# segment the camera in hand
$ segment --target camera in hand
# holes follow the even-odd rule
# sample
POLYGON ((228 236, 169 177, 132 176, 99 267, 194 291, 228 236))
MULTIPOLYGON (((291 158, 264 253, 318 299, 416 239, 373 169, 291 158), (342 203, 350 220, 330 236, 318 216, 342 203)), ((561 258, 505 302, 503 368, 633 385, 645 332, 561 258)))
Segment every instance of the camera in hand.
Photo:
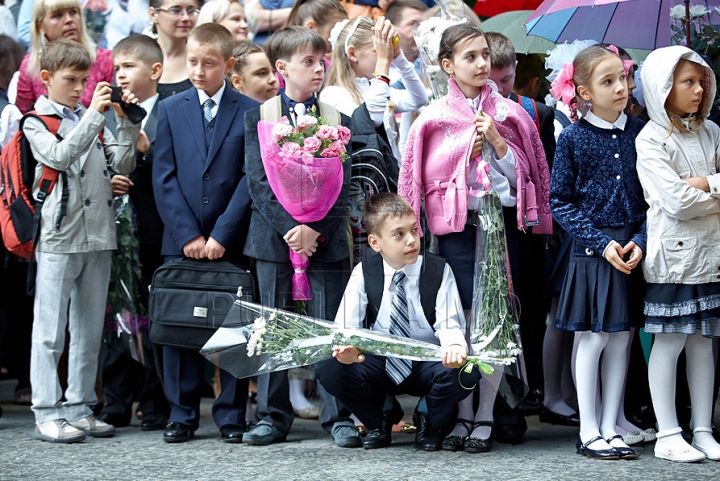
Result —
POLYGON ((121 87, 111 86, 111 101, 119 104, 123 111, 128 117, 130 121, 136 124, 141 122, 148 113, 139 105, 126 103, 122 99, 123 92, 121 87))

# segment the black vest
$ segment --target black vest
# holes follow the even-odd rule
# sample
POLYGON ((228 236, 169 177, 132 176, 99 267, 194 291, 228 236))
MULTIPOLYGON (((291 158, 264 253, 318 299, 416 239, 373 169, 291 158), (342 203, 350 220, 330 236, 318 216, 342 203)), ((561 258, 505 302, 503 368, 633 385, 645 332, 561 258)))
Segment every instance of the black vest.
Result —
MULTIPOLYGON (((367 247, 362 257, 362 267, 366 292, 368 301, 363 328, 371 329, 377 318, 383 296, 384 276, 383 261, 380 254, 367 247)), ((434 328, 436 320, 435 310, 437 297, 442 281, 446 261, 442 257, 426 252, 423 256, 423 262, 419 282, 420 298, 422 308, 429 325, 434 328)))

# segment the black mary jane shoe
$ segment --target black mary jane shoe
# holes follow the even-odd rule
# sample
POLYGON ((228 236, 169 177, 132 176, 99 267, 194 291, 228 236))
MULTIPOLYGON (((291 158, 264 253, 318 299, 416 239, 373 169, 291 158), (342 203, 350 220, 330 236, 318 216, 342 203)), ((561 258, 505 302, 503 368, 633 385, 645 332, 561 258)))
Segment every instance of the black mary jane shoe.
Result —
POLYGON ((607 450, 598 450, 590 449, 588 446, 599 440, 603 440, 602 436, 597 436, 584 443, 583 444, 580 436, 576 444, 577 454, 589 457, 589 458, 603 460, 615 460, 619 459, 619 452, 614 448, 607 450))
MULTIPOLYGON (((464 449, 464 443, 468 436, 448 435, 443 440, 441 444, 441 449, 456 452, 464 449)), ((462 419, 458 419, 456 424, 462 424, 467 431, 468 435, 472 432, 473 426, 473 422, 468 420, 462 419)))
MULTIPOLYGON (((480 453, 489 452, 492 447, 494 436, 492 432, 489 438, 483 439, 471 436, 467 437, 464 444, 464 451, 471 453, 480 453)), ((494 428, 494 423, 487 421, 478 421, 473 424, 473 430, 478 427, 487 426, 494 428)))
POLYGON ((579 416, 578 414, 564 415, 559 414, 552 411, 544 407, 539 414, 539 421, 543 423, 549 423, 549 424, 566 426, 575 427, 579 427, 580 423, 579 416))
MULTIPOLYGON (((634 449, 630 447, 619 447, 613 446, 614 450, 618 452, 620 459, 625 459, 630 460, 639 458, 639 453, 634 449)), ((620 439, 622 442, 622 435, 617 434, 606 440, 606 442, 612 446, 611 441, 615 439, 620 439)))

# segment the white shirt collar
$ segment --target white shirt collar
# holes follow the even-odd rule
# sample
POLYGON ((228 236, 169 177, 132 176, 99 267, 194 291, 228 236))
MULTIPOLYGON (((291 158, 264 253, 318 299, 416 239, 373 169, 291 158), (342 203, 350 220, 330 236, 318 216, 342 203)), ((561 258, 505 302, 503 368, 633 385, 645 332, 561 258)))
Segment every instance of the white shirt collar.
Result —
POLYGON ((81 111, 82 113, 82 107, 80 103, 77 104, 74 109, 70 109, 70 108, 64 105, 52 101, 48 100, 54 107, 61 116, 70 120, 75 124, 79 122, 81 111))
POLYGON ((584 116, 585 120, 591 124, 599 128, 609 130, 616 129, 624 130, 627 121, 627 117, 625 113, 621 112, 617 120, 613 123, 608 122, 600 118, 594 114, 590 111, 588 111, 587 115, 584 116))
POLYGON ((481 98, 482 93, 476 97, 472 99, 466 98, 466 100, 473 111, 473 113, 477 113, 479 110, 481 98))
MULTIPOLYGON (((412 285, 417 286, 419 282, 420 273, 422 265, 423 256, 419 254, 417 261, 413 264, 406 264, 401 270, 405 273, 407 281, 411 283, 412 285)), ((393 275, 398 271, 391 266, 383 259, 383 268, 385 277, 391 280, 393 275)))
POLYGON ((204 90, 198 90, 199 101, 201 106, 210 97, 215 103, 215 107, 219 106, 219 104, 223 95, 224 91, 226 87, 226 83, 224 80, 223 84, 211 98, 204 90))
POLYGON ((155 94, 155 95, 139 103, 139 104, 147 113, 142 122, 141 126, 143 129, 159 97, 159 94, 155 94))

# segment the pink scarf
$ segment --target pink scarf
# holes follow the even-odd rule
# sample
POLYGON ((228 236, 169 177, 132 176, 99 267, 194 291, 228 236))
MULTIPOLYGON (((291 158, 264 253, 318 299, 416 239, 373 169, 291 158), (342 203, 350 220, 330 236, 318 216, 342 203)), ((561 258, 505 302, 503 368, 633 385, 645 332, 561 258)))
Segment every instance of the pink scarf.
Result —
MULTIPOLYGON (((477 134, 473 123, 474 113, 454 80, 449 79, 449 92, 446 96, 430 104, 413 124, 407 139, 399 180, 398 193, 410 202, 419 220, 420 202, 424 195, 428 227, 435 236, 464 230, 467 218, 467 175, 470 154, 477 134)), ((534 234, 552 234, 552 221, 549 205, 549 189, 550 175, 539 134, 533 121, 520 105, 497 94, 494 83, 490 81, 481 89, 481 109, 493 118, 497 129, 506 141, 516 160, 517 186, 517 228, 525 232, 527 226, 531 226, 534 234)))

